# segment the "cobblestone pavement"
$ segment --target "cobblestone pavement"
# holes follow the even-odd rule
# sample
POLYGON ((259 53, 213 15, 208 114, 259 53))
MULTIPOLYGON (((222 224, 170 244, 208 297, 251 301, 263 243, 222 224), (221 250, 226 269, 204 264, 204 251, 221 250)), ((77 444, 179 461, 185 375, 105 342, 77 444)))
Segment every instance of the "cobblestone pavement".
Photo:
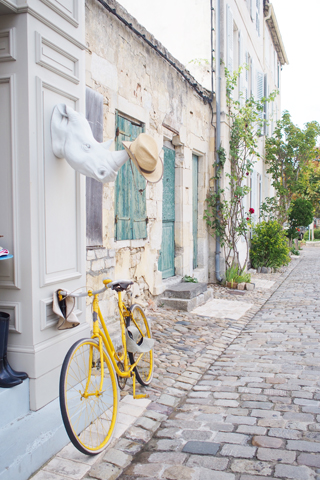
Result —
MULTIPOLYGON (((242 296, 236 295, 221 287, 214 286, 214 297, 255 304, 240 320, 216 319, 154 307, 149 309, 148 316, 152 321, 153 334, 157 341, 155 348, 155 377, 149 390, 151 401, 135 421, 98 460, 77 455, 67 447, 33 478, 43 480, 79 479, 83 478, 131 480, 135 479, 200 480, 212 479, 221 480, 308 479, 320 480, 320 392, 320 348, 318 344, 320 325, 317 320, 317 311, 320 305, 318 292, 320 257, 316 249, 304 249, 301 259, 293 261, 282 273, 254 275, 256 279, 275 281, 270 289, 257 289, 242 296), (62 465, 67 458, 76 464, 73 470, 62 465)), ((130 385, 122 395, 130 393, 130 385)))

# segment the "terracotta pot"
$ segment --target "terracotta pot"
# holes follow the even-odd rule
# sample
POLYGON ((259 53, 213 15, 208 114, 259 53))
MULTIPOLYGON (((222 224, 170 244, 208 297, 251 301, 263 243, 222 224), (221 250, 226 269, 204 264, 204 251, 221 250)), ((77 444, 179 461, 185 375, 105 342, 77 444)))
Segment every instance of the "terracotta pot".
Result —
POLYGON ((236 289, 237 289, 237 287, 238 283, 234 282, 233 283, 229 282, 226 282, 226 284, 227 288, 236 289))

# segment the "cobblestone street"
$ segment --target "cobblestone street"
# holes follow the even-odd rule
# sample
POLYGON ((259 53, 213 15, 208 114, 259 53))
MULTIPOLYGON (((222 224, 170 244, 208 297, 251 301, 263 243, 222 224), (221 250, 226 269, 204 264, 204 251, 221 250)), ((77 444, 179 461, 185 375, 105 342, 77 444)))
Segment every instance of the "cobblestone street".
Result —
POLYGON ((91 478, 102 480, 116 479, 217 480, 320 479, 320 393, 319 389, 320 359, 318 310, 320 305, 318 289, 320 265, 320 257, 317 248, 305 248, 300 259, 294 259, 282 273, 254 275, 256 279, 272 280, 274 284, 268 289, 258 288, 240 297, 221 287, 214 286, 214 297, 254 304, 239 320, 210 318, 154 307, 148 313, 156 340, 155 353, 156 363, 149 401, 144 400, 146 407, 136 420, 107 451, 94 460, 77 453, 71 446, 66 447, 35 476, 34 480, 51 480, 91 478))

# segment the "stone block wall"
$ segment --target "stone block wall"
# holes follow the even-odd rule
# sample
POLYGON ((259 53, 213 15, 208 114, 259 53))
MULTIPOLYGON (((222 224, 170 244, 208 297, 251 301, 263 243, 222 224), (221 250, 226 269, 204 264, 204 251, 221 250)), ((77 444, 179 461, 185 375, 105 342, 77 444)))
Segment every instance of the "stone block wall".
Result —
MULTIPOLYGON (((192 154, 199 156, 199 205, 198 228, 199 262, 198 275, 202 282, 208 280, 208 234, 203 217, 204 202, 209 182, 209 166, 214 162, 214 130, 211 124, 211 110, 208 101, 210 94, 193 79, 188 71, 148 32, 115 1, 110 0, 106 3, 115 9, 115 16, 96 0, 86 0, 86 85, 104 96, 104 140, 116 137, 116 113, 143 124, 144 131, 156 139, 162 160, 163 154, 162 147, 165 141, 170 141, 175 149, 175 213, 175 265, 176 275, 193 275, 192 254, 193 245, 192 228, 192 154)), ((115 241, 114 209, 115 183, 105 184, 103 195, 103 250, 88 251, 88 262, 87 270, 88 284, 95 283, 106 274, 114 278, 131 279, 135 281, 133 300, 145 304, 149 297, 161 294, 165 288, 158 266, 162 235, 162 182, 150 184, 146 188, 147 239, 115 241)), ((108 315, 115 309, 111 307, 105 307, 108 315)))

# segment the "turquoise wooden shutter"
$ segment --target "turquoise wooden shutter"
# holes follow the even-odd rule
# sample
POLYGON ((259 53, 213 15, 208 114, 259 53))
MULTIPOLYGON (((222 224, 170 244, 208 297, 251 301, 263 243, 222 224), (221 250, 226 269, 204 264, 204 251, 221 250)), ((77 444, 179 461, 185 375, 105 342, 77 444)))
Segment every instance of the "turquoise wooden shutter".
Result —
MULTIPOLYGON (((128 160, 121 168, 118 173, 115 185, 115 212, 116 216, 115 235, 116 240, 132 239, 130 204, 128 197, 130 190, 130 184, 132 180, 132 176, 128 160)), ((118 115, 117 116, 116 121, 117 128, 120 130, 116 140, 116 150, 123 150, 122 141, 131 141, 131 122, 118 115)))
MULTIPOLYGON (((132 239, 142 239, 147 237, 146 193, 146 181, 144 177, 140 174, 132 162, 132 168, 134 176, 131 189, 133 198, 132 205, 132 239)), ((132 139, 136 139, 141 132, 142 134, 142 127, 132 124, 132 139)))
MULTIPOLYGON (((146 198, 145 187, 146 189, 146 182, 144 178, 138 171, 134 164, 129 160, 120 168, 117 178, 115 188, 115 192, 116 232, 116 240, 122 240, 141 239, 147 237, 146 198)), ((129 120, 117 115, 116 121, 119 132, 116 143, 116 149, 121 150, 124 148, 122 144, 122 140, 131 141, 137 138, 139 134, 143 132, 143 126, 134 124, 129 120)))
POLYGON ((174 260, 175 250, 174 229, 175 231, 175 151, 167 147, 163 147, 164 151, 164 160, 163 189, 162 216, 162 242, 160 255, 158 265, 159 270, 162 271, 162 278, 168 278, 174 276, 175 272, 174 260))
POLYGON ((193 225, 193 269, 197 268, 198 264, 198 254, 197 256, 198 250, 198 158, 196 155, 192 155, 192 197, 193 213, 192 217, 193 225))

